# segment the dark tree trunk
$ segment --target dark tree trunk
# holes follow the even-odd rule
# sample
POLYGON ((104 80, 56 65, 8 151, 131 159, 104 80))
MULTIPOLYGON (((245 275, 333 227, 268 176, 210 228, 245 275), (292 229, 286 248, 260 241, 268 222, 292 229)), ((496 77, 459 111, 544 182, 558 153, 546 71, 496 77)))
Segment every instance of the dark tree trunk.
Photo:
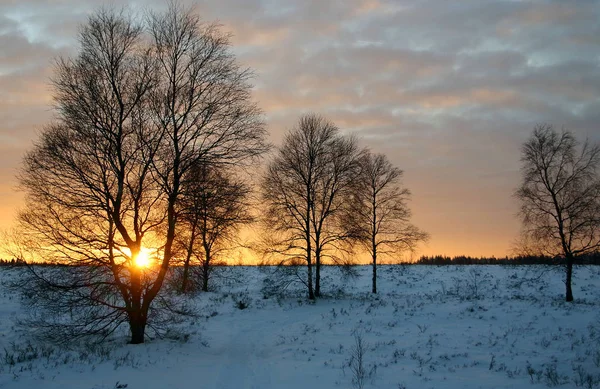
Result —
MULTIPOLYGON (((308 299, 314 300, 315 296, 313 288, 312 256, 311 237, 311 227, 310 223, 311 217, 311 209, 313 205, 311 197, 311 189, 309 184, 306 188, 307 192, 307 204, 305 224, 305 232, 306 250, 307 272, 308 299)), ((309 173, 309 183, 311 178, 309 173)))
POLYGON ((313 274, 312 269, 312 263, 308 261, 307 265, 308 273, 307 281, 308 285, 308 298, 311 300, 315 300, 315 295, 313 289, 313 282, 312 278, 313 274))
POLYGON ((189 255, 188 257, 184 263, 184 267, 183 272, 181 289, 181 293, 186 293, 188 289, 189 268, 189 255))
POLYGON ((566 260, 567 260, 566 271, 566 278, 565 282, 566 286, 566 302, 570 302, 574 300, 573 296, 571 283, 572 279, 573 263, 573 259, 572 255, 567 255, 566 260))
POLYGON ((197 222, 194 222, 192 226, 192 230, 189 244, 187 248, 187 252, 186 257, 184 264, 183 274, 182 279, 181 292, 184 293, 188 292, 189 270, 191 258, 193 251, 193 247, 195 239, 195 235, 196 227, 197 222))
POLYGON ((321 268, 320 257, 320 253, 318 250, 315 255, 315 289, 314 293, 315 297, 319 297, 321 296, 320 289, 320 272, 321 268))
POLYGON ((371 239, 372 261, 372 266, 373 270, 372 279, 372 293, 376 294, 377 292, 377 232, 377 193, 376 182, 371 182, 372 196, 371 202, 372 212, 371 239))
MULTIPOLYGON (((129 309, 128 315, 131 334, 131 344, 139 344, 144 343, 144 338, 146 322, 147 310, 145 310, 145 304, 142 304, 142 282, 141 284, 142 277, 141 270, 134 265, 131 274, 131 305, 129 309)), ((132 249, 132 257, 138 256, 139 249, 132 249)))
POLYGON ((131 339, 130 344, 139 344, 144 343, 146 322, 146 315, 139 311, 137 312, 132 312, 129 316, 129 320, 131 335, 131 339))
POLYGON ((376 294, 377 292, 377 261, 376 255, 375 251, 373 255, 372 270, 372 293, 376 294))
POLYGON ((208 258, 205 260, 203 264, 202 281, 202 291, 207 292, 208 292, 208 287, 209 273, 210 271, 208 258))
POLYGON ((204 251, 204 260, 202 266, 202 291, 207 292, 208 290, 208 283, 210 271, 210 265, 212 258, 212 245, 209 241, 207 235, 208 221, 205 213, 204 217, 203 224, 202 238, 204 251))
POLYGON ((208 292, 208 270, 205 266, 204 268, 203 271, 203 276, 202 291, 207 292, 208 292))

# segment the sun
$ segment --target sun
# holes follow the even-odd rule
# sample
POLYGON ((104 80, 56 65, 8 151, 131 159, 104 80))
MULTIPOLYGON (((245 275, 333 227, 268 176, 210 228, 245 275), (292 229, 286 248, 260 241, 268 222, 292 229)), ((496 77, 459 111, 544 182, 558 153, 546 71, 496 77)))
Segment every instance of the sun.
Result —
POLYGON ((141 268, 149 267, 151 264, 151 250, 147 248, 143 247, 140 250, 140 251, 136 257, 135 256, 134 262, 137 267, 143 267, 141 268))

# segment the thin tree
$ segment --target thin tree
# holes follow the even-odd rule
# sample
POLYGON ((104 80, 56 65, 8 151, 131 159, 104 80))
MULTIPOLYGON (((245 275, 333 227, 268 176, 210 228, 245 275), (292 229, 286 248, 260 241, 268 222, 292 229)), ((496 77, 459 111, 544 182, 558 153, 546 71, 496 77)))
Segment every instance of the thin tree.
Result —
POLYGON ((410 223, 411 212, 407 204, 411 192, 401 184, 403 171, 392 165, 384 154, 373 154, 365 151, 359 160, 360 173, 354 184, 353 201, 349 201, 345 216, 345 223, 351 231, 350 233, 363 245, 371 257, 372 267, 372 293, 377 293, 377 262, 379 257, 383 255, 398 254, 403 251, 414 249, 418 243, 428 239, 428 234, 422 231, 410 223))
POLYGON ((185 182, 181 208, 182 226, 188 232, 181 235, 187 236, 181 291, 186 292, 189 288, 190 266, 194 257, 201 264, 201 287, 202 291, 208 291, 208 284, 214 260, 235 246, 235 238, 241 227, 252 222, 253 218, 250 213, 248 199, 250 189, 248 185, 236 178, 233 174, 222 167, 200 163, 192 168, 185 182))
POLYGON ((315 187, 311 209, 311 218, 315 263, 315 296, 319 297, 321 293, 321 269, 323 261, 326 257, 336 260, 347 247, 344 243, 348 242, 351 236, 340 222, 340 218, 343 214, 348 197, 352 195, 352 185, 359 171, 359 157, 361 152, 355 137, 336 135, 326 145, 326 156, 320 161, 323 165, 316 176, 315 187))
POLYGON ((552 256, 561 256, 565 258, 565 273, 566 301, 573 301, 572 282, 573 266, 577 256, 595 252, 600 248, 600 177, 599 173, 600 159, 600 146, 590 144, 587 140, 581 145, 570 131, 557 132, 551 125, 542 124, 536 126, 531 137, 522 147, 522 183, 516 192, 516 196, 521 202, 521 213, 525 237, 537 243, 537 247, 544 247, 544 254, 552 256))
POLYGON ((197 160, 236 165, 257 156, 266 149, 260 112, 250 98, 249 71, 239 68, 230 52, 227 36, 211 25, 205 27, 192 11, 172 4, 164 14, 151 16, 147 30, 124 13, 104 10, 92 15, 80 34, 80 52, 75 58, 59 60, 53 81, 58 120, 44 130, 39 141, 25 158, 20 182, 27 195, 27 206, 20 216, 23 234, 36 242, 39 257, 57 262, 87 266, 69 267, 67 279, 54 271, 35 277, 50 293, 39 292, 28 301, 56 316, 53 331, 74 328, 64 335, 70 338, 90 334, 108 335, 124 322, 129 324, 132 343, 142 343, 150 316, 156 319, 154 302, 160 294, 172 258, 182 180, 197 160), (145 268, 138 265, 145 245, 156 248, 156 265, 145 268), (74 320, 67 323, 59 315, 74 311, 74 320), (143 35, 149 30, 152 40, 143 35))
POLYGON ((308 289, 308 298, 313 299, 320 294, 320 269, 323 250, 326 244, 331 243, 331 236, 326 232, 329 227, 328 222, 336 212, 343 190, 349 183, 356 164, 354 160, 357 153, 356 140, 339 134, 338 128, 332 123, 317 115, 310 114, 301 117, 297 126, 287 133, 276 155, 270 163, 262 183, 262 196, 267 208, 265 220, 270 244, 276 252, 294 260, 300 259, 307 264, 307 276, 305 282, 308 289), (313 264, 317 264, 316 288, 313 288, 313 264))

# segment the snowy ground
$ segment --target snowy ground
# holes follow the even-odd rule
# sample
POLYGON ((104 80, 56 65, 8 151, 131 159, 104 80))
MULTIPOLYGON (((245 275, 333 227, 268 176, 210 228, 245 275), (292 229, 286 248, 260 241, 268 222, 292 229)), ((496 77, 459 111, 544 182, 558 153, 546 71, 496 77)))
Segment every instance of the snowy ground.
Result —
MULTIPOLYGON (((308 303, 300 286, 287 292, 286 297, 267 297, 260 291, 269 268, 225 268, 230 278, 214 292, 197 294, 193 301, 202 316, 180 323, 172 339, 154 339, 143 345, 127 345, 122 337, 101 348, 71 351, 31 343, 14 322, 22 313, 17 299, 0 288, 0 388, 82 388, 86 389, 139 388, 358 388, 352 369, 357 336, 363 337, 364 388, 489 388, 600 387, 600 267, 581 267, 576 269, 574 289, 576 303, 563 303, 564 286, 561 273, 542 267, 466 266, 382 266, 379 271, 379 296, 370 295, 370 267, 359 267, 359 278, 346 278, 338 268, 324 268, 323 286, 327 296, 313 304, 308 303), (238 310, 238 301, 248 303, 248 309, 238 310)), ((17 270, 0 269, 0 278, 6 282, 17 270)))

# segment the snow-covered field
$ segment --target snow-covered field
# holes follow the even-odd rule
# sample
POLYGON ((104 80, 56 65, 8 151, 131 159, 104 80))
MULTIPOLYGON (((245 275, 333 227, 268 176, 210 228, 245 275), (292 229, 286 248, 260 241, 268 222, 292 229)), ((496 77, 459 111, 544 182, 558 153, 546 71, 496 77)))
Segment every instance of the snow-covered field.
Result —
MULTIPOLYGON (((560 272, 532 266, 509 267, 499 266, 381 266, 379 273, 379 296, 370 295, 370 267, 359 267, 357 278, 347 277, 337 267, 324 268, 322 285, 327 296, 312 304, 307 301, 301 284, 287 291, 285 297, 263 296, 263 280, 272 269, 235 267, 222 269, 226 274, 216 291, 195 295, 192 300, 200 315, 179 324, 169 339, 153 339, 142 345, 128 345, 125 338, 113 339, 104 346, 71 351, 31 342, 15 321, 23 314, 17 298, 0 288, 0 388, 82 388, 86 389, 139 388, 358 388, 356 349, 357 339, 361 337, 363 345, 363 388, 489 388, 600 387, 600 267, 577 267, 574 281, 575 303, 563 303, 564 286, 560 272), (238 309, 239 301, 249 304, 247 309, 238 309)), ((0 269, 0 277, 4 282, 16 275, 17 269, 0 269)))

